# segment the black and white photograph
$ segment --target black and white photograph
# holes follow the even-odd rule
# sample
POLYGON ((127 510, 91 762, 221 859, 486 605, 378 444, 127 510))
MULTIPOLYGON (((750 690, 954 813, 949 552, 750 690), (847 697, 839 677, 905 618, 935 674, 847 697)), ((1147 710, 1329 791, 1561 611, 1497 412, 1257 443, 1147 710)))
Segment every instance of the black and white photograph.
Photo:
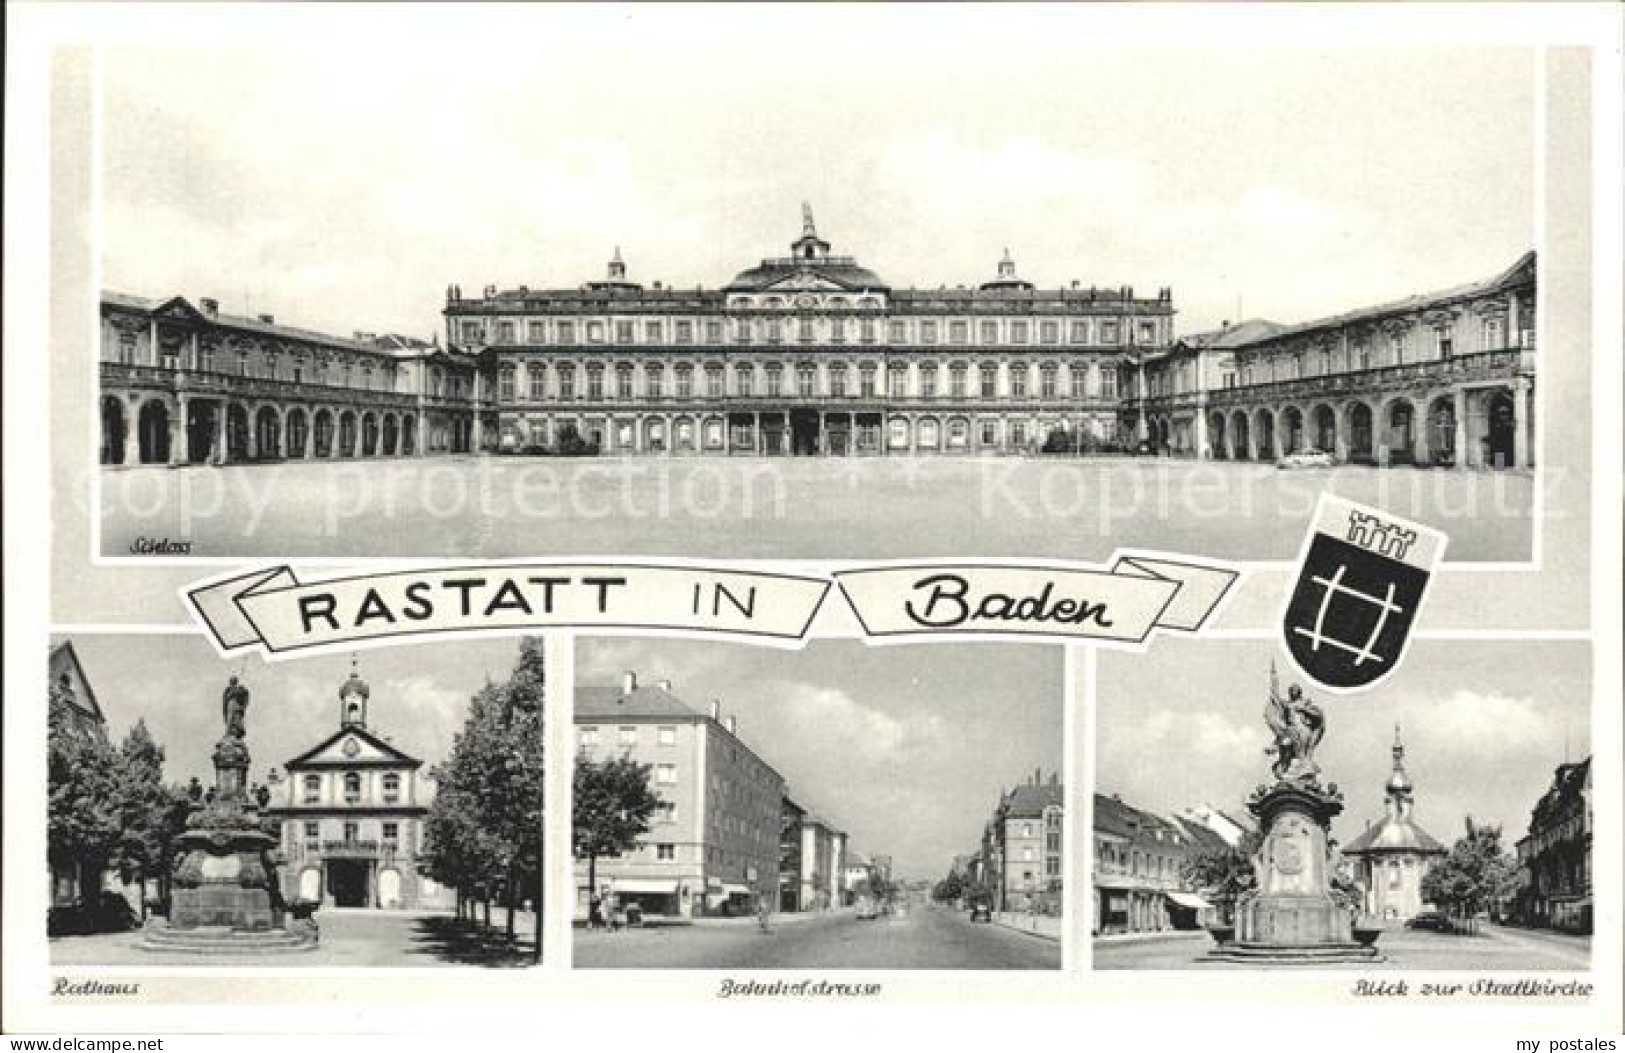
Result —
POLYGON ((932 47, 905 52, 813 12, 783 12, 802 33, 748 19, 674 50, 639 19, 601 56, 603 25, 567 19, 524 43, 525 58, 454 78, 398 78, 395 53, 109 49, 101 61, 99 399, 95 423, 102 556, 520 556, 535 552, 871 558, 957 554, 969 534, 981 555, 1104 558, 1122 544, 1248 560, 1290 559, 1314 499, 1323 489, 1449 530, 1451 561, 1533 560, 1541 359, 1587 349, 1539 346, 1541 270, 1536 235, 1538 53, 1531 48, 1401 48, 1275 53, 1266 64, 1233 50, 1102 50, 1073 62, 1065 12, 1025 12, 1003 24, 979 15, 935 24, 932 47), (817 90, 784 91, 787 69, 815 76, 817 90))
POLYGON ((586 639, 577 646, 572 831, 576 890, 572 963, 581 968, 744 968, 1056 970, 1061 966, 1065 893, 1064 677, 1060 649, 1026 645, 868 647, 856 641, 820 640, 801 651, 659 639, 586 639))
POLYGON ((1593 926, 1590 644, 1572 640, 1420 640, 1396 677, 1362 697, 1328 696, 1296 676, 1271 640, 1174 641, 1151 660, 1101 656, 1096 693, 1097 778, 1093 798, 1091 931, 1094 969, 1294 968, 1579 971, 1590 969, 1593 926))
POLYGON ((542 704, 546 676, 541 641, 511 639, 409 647, 278 664, 221 660, 200 635, 74 633, 54 639, 50 651, 48 800, 51 964, 58 966, 528 966, 540 961, 542 882, 542 704))

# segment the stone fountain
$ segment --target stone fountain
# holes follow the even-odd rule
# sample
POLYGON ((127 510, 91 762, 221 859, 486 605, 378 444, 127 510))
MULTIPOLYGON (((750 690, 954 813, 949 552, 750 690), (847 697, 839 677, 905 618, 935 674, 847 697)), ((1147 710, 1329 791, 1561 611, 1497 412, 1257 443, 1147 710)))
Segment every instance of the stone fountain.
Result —
POLYGON ((1326 732, 1323 710, 1295 684, 1284 697, 1279 694, 1272 668, 1270 696, 1264 715, 1274 737, 1273 783, 1259 785, 1246 801, 1249 812, 1257 818, 1263 839, 1252 861, 1255 883, 1238 901, 1234 930, 1201 960, 1310 965, 1384 960, 1375 947, 1376 930, 1356 926, 1355 908, 1336 886, 1330 823, 1343 809, 1342 796, 1335 783, 1320 783, 1320 768, 1312 755, 1326 732))
POLYGON ((277 839, 261 829, 259 804, 249 793, 247 778, 250 762, 245 723, 250 691, 233 675, 222 696, 223 735, 212 753, 217 782, 213 794, 189 815, 172 875, 169 917, 151 919, 139 944, 147 951, 210 954, 259 954, 310 950, 317 944, 317 928, 309 917, 291 918, 275 883, 277 839))

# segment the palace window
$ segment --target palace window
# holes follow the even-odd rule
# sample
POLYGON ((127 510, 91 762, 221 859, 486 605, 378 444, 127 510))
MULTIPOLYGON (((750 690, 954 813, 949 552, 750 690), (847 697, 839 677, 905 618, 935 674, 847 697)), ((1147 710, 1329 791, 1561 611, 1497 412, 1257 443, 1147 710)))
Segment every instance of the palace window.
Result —
POLYGON ((631 747, 637 745, 637 730, 636 726, 620 726, 618 729, 618 742, 621 747, 631 747))
POLYGON ((1403 333, 1395 333, 1390 336, 1390 364, 1396 366, 1404 364, 1405 356, 1405 339, 1403 333))
POLYGON ((1029 323, 1025 321, 1013 321, 1010 325, 1010 338, 1012 343, 1024 344, 1028 342, 1029 332, 1029 323))
POLYGON ((1101 371, 1100 377, 1101 383, 1101 396, 1105 399, 1116 399, 1118 388, 1118 373, 1116 367, 1107 367, 1101 371))
POLYGON ((829 377, 830 395, 835 398, 844 398, 847 394, 847 365, 840 363, 834 363, 829 368, 829 377))
POLYGON ((237 356, 235 372, 237 376, 242 377, 248 376, 248 356, 246 350, 240 350, 237 356))
POLYGON ((723 336, 723 327, 721 322, 716 320, 710 320, 705 323, 706 339, 708 343, 716 344, 722 342, 723 336))
POLYGON ((900 344, 906 341, 906 325, 901 321, 891 321, 888 327, 888 341, 894 344, 900 344))
POLYGON ((587 391, 588 399, 594 401, 602 400, 604 396, 603 375, 603 367, 598 364, 588 365, 587 374, 587 391))
POLYGON ((655 846, 656 850, 656 859, 659 861, 675 861, 676 858, 675 845, 670 843, 660 843, 655 846))
POLYGON ((954 418, 948 422, 948 446, 952 448, 962 448, 967 445, 968 437, 968 423, 962 418, 954 418))
POLYGON ((860 397, 868 399, 876 396, 876 369, 871 363, 860 366, 860 397))
POLYGON ((1011 423, 1011 440, 1012 444, 1019 447, 1025 444, 1027 434, 1025 422, 1020 421, 1016 421, 1011 423))
POLYGON ((343 777, 344 803, 349 804, 359 804, 361 797, 361 778, 358 772, 346 772, 343 777))
POLYGON ((920 343, 936 343, 937 339, 937 323, 932 320, 925 320, 920 323, 920 343))
POLYGON ((906 381, 907 377, 904 367, 894 365, 888 369, 888 397, 895 399, 902 399, 906 397, 906 381))
POLYGON ((816 371, 813 365, 799 365, 797 369, 797 393, 799 397, 809 398, 816 396, 816 371))
POLYGON ((693 342, 693 324, 691 321, 681 320, 675 323, 675 339, 677 344, 689 344, 693 342))
POLYGON ((605 342, 606 337, 606 328, 604 322, 600 320, 591 320, 586 323, 586 332, 587 342, 596 344, 605 342))
POLYGON ((634 387, 633 382, 633 367, 628 364, 617 367, 616 385, 617 397, 623 400, 629 400, 633 398, 634 387))
POLYGON ((546 374, 545 367, 542 363, 534 362, 527 365, 528 393, 531 401, 540 401, 544 399, 546 394, 546 374))
POLYGON ((860 338, 861 342, 868 344, 874 343, 876 338, 876 326, 874 321, 870 319, 865 319, 860 322, 860 338))
POLYGON ((382 791, 384 803, 389 804, 397 803, 400 797, 401 781, 398 773, 386 773, 382 780, 382 791))
POLYGON ((753 396, 754 367, 749 364, 741 364, 736 367, 736 386, 738 394, 742 397, 749 398, 753 396))
POLYGON ((532 344, 541 344, 545 342, 545 324, 541 321, 533 321, 528 322, 528 341, 532 344))
POLYGON ((598 740, 598 726, 594 725, 589 725, 578 728, 579 743, 582 748, 587 748, 596 747, 598 740))
POLYGON ((1107 320, 1100 322, 1100 342, 1108 344, 1115 344, 1118 340, 1118 326, 1116 321, 1107 320))
POLYGON ((783 385, 782 380, 782 367, 776 363, 766 367, 766 396, 775 398, 782 396, 783 385))
POLYGON ((345 821, 342 826, 343 838, 344 843, 349 844, 353 844, 359 840, 359 823, 355 821, 345 821))
POLYGON ((724 397, 724 374, 721 365, 708 365, 706 369, 706 394, 708 398, 717 399, 724 397))
POLYGON ((692 367, 686 363, 676 367, 676 394, 678 398, 686 399, 693 397, 693 376, 692 367))
POLYGON ((771 319, 766 322, 767 337, 767 341, 774 344, 781 343, 783 339, 783 325, 781 320, 777 319, 771 319))
POLYGON ((386 821, 381 824, 382 837, 385 847, 393 849, 398 847, 399 839, 399 823, 394 821, 386 821))
POLYGON ((483 341, 483 326, 481 322, 472 320, 465 320, 461 327, 462 339, 463 343, 479 343, 483 341))
POLYGON ((308 841, 315 842, 319 837, 319 821, 306 821, 302 824, 304 837, 308 841))
POLYGON ((664 367, 656 363, 647 363, 644 368, 646 397, 657 399, 663 397, 664 377, 664 367))
POLYGON ((951 344, 962 345, 968 343, 968 323, 964 321, 951 321, 949 328, 949 336, 951 344))
POLYGON ((1141 321, 1138 327, 1138 342, 1142 344, 1150 344, 1155 343, 1155 323, 1150 321, 1141 321))
POLYGON ((1010 367, 1010 397, 1019 399, 1028 397, 1028 378, 1029 367, 1024 363, 1013 363, 1010 367))
POLYGON ((675 726, 659 726, 657 729, 657 745, 664 747, 676 746, 677 730, 675 726))
POLYGON ((651 344, 660 344, 664 342, 663 322, 656 320, 645 322, 645 342, 651 344))
POLYGON ((984 399, 993 399, 997 397, 997 366, 990 364, 985 364, 980 369, 980 397, 984 399))
POLYGON ((500 344, 510 344, 514 343, 515 331, 514 323, 510 321, 499 321, 497 328, 497 342, 500 344))
POLYGON ((663 800, 656 803, 653 814, 654 822, 668 824, 676 822, 677 809, 673 802, 663 800))
POLYGON ((656 766, 655 781, 657 785, 675 785, 677 781, 677 769, 675 764, 664 763, 656 766))
MULTIPOLYGON (((214 367, 214 345, 207 341, 200 344, 198 368, 205 372, 212 372, 214 367)), ((132 339, 132 357, 133 355, 133 337, 132 339)))
POLYGON ((838 318, 830 319, 829 325, 831 342, 838 343, 843 343, 845 340, 845 332, 846 324, 844 319, 838 318))
POLYGON ((1088 343, 1089 337, 1089 328, 1088 321, 1080 321, 1071 322, 1070 333, 1070 342, 1074 344, 1084 344, 1088 343))
POLYGON ((499 377, 498 396, 500 401, 507 402, 514 400, 515 390, 515 370, 511 367, 504 367, 500 372, 499 377))
POLYGON ((620 320, 615 323, 615 339, 618 344, 632 344, 634 337, 634 327, 632 322, 628 320, 620 320))
POLYGON ((922 398, 933 399, 937 397, 937 388, 938 372, 936 364, 925 364, 920 367, 920 382, 922 398))
POLYGON ((1046 344, 1054 344, 1058 342, 1059 338, 1059 324, 1054 321, 1043 321, 1040 325, 1040 342, 1046 344))
POLYGON ((575 342, 575 323, 571 321, 560 321, 557 323, 558 335, 558 342, 565 344, 570 344, 575 342))
POLYGON ((1047 399, 1054 399, 1057 394, 1057 367, 1052 364, 1045 364, 1041 369, 1041 397, 1047 399))
MULTIPOLYGON (((298 384, 303 382, 304 372, 303 359, 295 359, 292 367, 291 378, 294 383, 298 384)), ((209 355, 208 350, 200 350, 200 362, 207 362, 209 355)))
POLYGON ((742 344, 747 344, 751 342, 752 336, 751 320, 747 319, 738 319, 735 324, 735 342, 742 344))
POLYGON ((813 321, 809 318, 801 318, 797 320, 797 336, 799 341, 805 343, 809 343, 813 341, 814 337, 814 328, 813 321))
POLYGON ((1332 354, 1330 348, 1323 346, 1319 352, 1319 371, 1320 375, 1329 375, 1332 371, 1332 354))
POLYGON ((1499 318, 1487 318, 1483 324, 1483 346, 1485 350, 1501 349, 1506 343, 1504 321, 1499 318))
POLYGON ((314 804, 319 803, 321 795, 321 781, 319 776, 314 774, 308 774, 303 777, 302 784, 302 802, 306 804, 314 804))
POLYGON ((1370 368, 1370 347, 1363 339, 1356 342, 1354 350, 1354 355, 1359 369, 1364 370, 1370 368))
POLYGON ((1069 397, 1075 400, 1083 400, 1086 396, 1086 365, 1082 362, 1072 362, 1069 367, 1069 397))
POLYGON ((575 388, 576 371, 574 365, 566 363, 557 367, 558 376, 559 396, 561 400, 572 400, 576 397, 575 388))
POLYGON ((121 333, 118 339, 117 352, 117 361, 124 365, 133 365, 135 360, 136 342, 136 336, 132 333, 121 333))
POLYGON ((1438 354, 1440 359, 1450 359, 1453 354, 1453 331, 1451 327, 1446 326, 1435 329, 1438 354))
POLYGON ((957 400, 966 398, 966 367, 962 365, 952 365, 950 369, 950 393, 952 398, 957 400))

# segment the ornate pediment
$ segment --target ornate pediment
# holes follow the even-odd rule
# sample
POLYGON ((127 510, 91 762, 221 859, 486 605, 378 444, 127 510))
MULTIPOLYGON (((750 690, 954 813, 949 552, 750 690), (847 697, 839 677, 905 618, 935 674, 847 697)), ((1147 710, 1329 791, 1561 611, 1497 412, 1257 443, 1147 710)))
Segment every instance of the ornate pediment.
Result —
POLYGON ((768 286, 767 289, 775 291, 842 292, 847 291, 847 287, 815 272, 803 271, 788 276, 768 286))
POLYGON ((361 727, 346 727, 303 754, 288 761, 285 766, 290 770, 309 767, 367 766, 371 767, 390 766, 417 767, 420 762, 361 727))

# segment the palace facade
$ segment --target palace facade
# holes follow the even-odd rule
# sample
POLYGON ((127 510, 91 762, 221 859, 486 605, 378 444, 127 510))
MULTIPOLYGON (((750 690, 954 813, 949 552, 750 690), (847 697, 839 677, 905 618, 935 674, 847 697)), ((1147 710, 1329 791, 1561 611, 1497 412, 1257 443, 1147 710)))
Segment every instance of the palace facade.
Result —
POLYGON ((607 453, 824 454, 843 456, 918 453, 1014 452, 1037 449, 1057 431, 1097 446, 1116 444, 1121 405, 1118 374, 1144 353, 1170 345, 1174 310, 1169 289, 1141 299, 1129 287, 1040 289, 1019 277, 1007 252, 994 278, 978 285, 926 290, 895 288, 851 257, 832 255, 805 208, 803 229, 787 256, 761 260, 718 289, 649 287, 630 281, 618 249, 604 279, 565 289, 486 289, 476 298, 448 288, 445 310, 448 346, 473 359, 495 355, 500 449, 548 451, 582 441, 607 453))
POLYGON ((480 448, 482 422, 488 418, 489 381, 473 358, 409 337, 358 332, 346 339, 279 324, 269 313, 250 318, 221 313, 215 300, 204 298, 195 306, 181 296, 159 301, 105 292, 101 298, 100 413, 100 461, 106 465, 171 465, 400 456, 469 452, 480 448))
POLYGON ((1164 351, 1145 354, 1135 366, 1124 413, 1154 448, 1179 455, 1236 460, 1269 460, 1312 447, 1335 455, 1339 462, 1493 468, 1534 466, 1536 259, 1531 251, 1497 274, 1474 283, 1288 327, 1256 319, 1213 332, 1185 336, 1164 351))
POLYGON ((286 898, 316 901, 330 907, 397 909, 447 909, 455 903, 455 891, 418 872, 418 857, 424 845, 424 824, 433 796, 433 786, 420 762, 368 728, 370 686, 354 670, 339 690, 339 729, 284 765, 286 776, 271 779, 274 800, 262 811, 282 824, 280 883, 286 898))

